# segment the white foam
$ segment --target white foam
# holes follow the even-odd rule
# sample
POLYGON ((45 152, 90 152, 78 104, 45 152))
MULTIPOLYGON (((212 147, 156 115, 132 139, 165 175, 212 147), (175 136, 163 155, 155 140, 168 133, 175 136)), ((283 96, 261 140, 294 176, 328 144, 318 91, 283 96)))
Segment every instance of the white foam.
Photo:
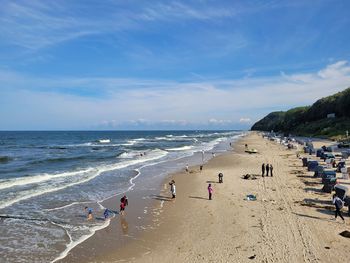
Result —
POLYGON ((155 140, 160 140, 171 141, 182 140, 180 141, 186 140, 184 141, 191 140, 193 139, 188 137, 189 136, 183 135, 177 136, 171 135, 167 135, 164 137, 155 137, 155 140))
POLYGON ((147 139, 143 138, 137 138, 133 140, 137 141, 145 141, 147 139))
POLYGON ((93 143, 91 142, 76 144, 69 144, 65 145, 53 146, 54 147, 67 147, 71 148, 78 147, 116 147, 125 145, 127 144, 105 143, 101 143, 98 141, 97 141, 93 143))
POLYGON ((192 149, 194 146, 181 146, 183 147, 172 148, 168 148, 165 150, 170 151, 183 151, 192 149))
POLYGON ((141 156, 140 155, 140 153, 135 151, 130 151, 132 152, 125 152, 117 156, 117 158, 131 159, 132 158, 141 156))
POLYGON ((76 176, 80 174, 83 174, 88 173, 94 170, 93 168, 88 168, 88 169, 77 171, 71 172, 67 172, 55 174, 46 174, 31 176, 24 177, 11 179, 1 180, 0 181, 0 190, 18 186, 21 186, 31 184, 36 184, 41 183, 46 181, 64 177, 76 176))
POLYGON ((83 183, 87 182, 98 176, 100 174, 96 174, 96 175, 80 181, 64 185, 65 186, 57 187, 53 186, 50 188, 49 189, 47 185, 45 188, 41 188, 40 191, 25 191, 23 195, 21 196, 20 197, 17 192, 17 196, 19 196, 8 201, 2 202, 0 205, 0 209, 2 209, 20 201, 21 201, 38 196, 49 193, 54 192, 65 189, 65 188, 69 187, 83 183))
POLYGON ((135 176, 129 180, 130 186, 129 185, 128 191, 132 190, 135 185, 134 180, 138 178, 141 174, 141 172, 137 169, 134 170, 137 172, 136 176, 135 176))
POLYGON ((45 211, 53 211, 62 209, 78 204, 91 203, 91 201, 86 201, 84 202, 74 202, 67 205, 66 205, 59 207, 48 209, 42 209, 45 211))
POLYGON ((109 143, 112 141, 109 139, 99 139, 98 142, 101 143, 109 143))
POLYGON ((132 146, 136 144, 138 142, 135 140, 128 140, 127 143, 121 144, 119 145, 124 146, 132 146))
MULTIPOLYGON (((121 162, 116 164, 107 165, 95 168, 92 171, 88 177, 73 183, 68 183, 62 186, 58 186, 53 184, 43 186, 39 190, 37 189, 33 191, 31 190, 22 192, 22 196, 19 191, 15 198, 5 201, 0 202, 0 209, 13 205, 14 203, 45 194, 55 192, 76 185, 80 184, 85 183, 95 178, 101 174, 105 172, 125 168, 134 165, 160 159, 166 156, 168 152, 158 149, 156 149, 151 151, 145 156, 141 158, 133 160, 121 162)), ((132 185, 130 189, 134 186, 132 179, 130 182, 132 185)))
POLYGON ((105 220, 104 224, 90 228, 90 233, 86 235, 84 235, 75 241, 74 242, 69 232, 66 228, 58 224, 54 223, 55 225, 59 225, 60 227, 64 228, 66 232, 70 239, 70 243, 66 245, 66 249, 62 252, 60 254, 58 257, 51 261, 51 263, 57 262, 57 261, 62 259, 66 257, 71 250, 78 245, 82 243, 88 239, 95 234, 95 232, 105 228, 109 226, 110 222, 110 220, 105 220))
POLYGON ((153 139, 158 140, 166 140, 169 138, 165 137, 156 137, 153 139))

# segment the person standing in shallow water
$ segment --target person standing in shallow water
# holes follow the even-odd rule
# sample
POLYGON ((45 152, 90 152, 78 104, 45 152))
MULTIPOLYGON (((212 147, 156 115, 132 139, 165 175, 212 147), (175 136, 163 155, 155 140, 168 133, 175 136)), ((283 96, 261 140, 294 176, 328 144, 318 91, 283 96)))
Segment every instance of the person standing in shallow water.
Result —
POLYGON ((93 214, 92 216, 93 211, 92 208, 86 207, 85 206, 85 211, 87 211, 87 220, 92 220, 93 218, 93 214))
POLYGON ((209 200, 212 200, 212 196, 213 190, 211 184, 209 184, 208 187, 209 200))
POLYGON ((270 174, 272 178, 273 176, 273 167, 271 163, 270 165, 270 174))
POLYGON ((262 177, 264 177, 265 173, 265 165, 263 162, 262 167, 262 177))
POLYGON ((175 199, 176 197, 176 187, 175 182, 174 180, 171 186, 173 188, 171 190, 172 194, 172 198, 175 199))
POLYGON ((268 178, 269 174, 269 171, 270 165, 268 164, 267 163, 265 168, 266 170, 266 175, 268 178))

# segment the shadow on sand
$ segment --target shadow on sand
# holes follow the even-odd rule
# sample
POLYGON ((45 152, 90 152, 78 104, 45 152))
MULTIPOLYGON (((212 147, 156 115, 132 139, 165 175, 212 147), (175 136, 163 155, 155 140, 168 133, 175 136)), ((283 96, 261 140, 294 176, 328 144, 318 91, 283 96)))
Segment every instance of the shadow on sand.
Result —
POLYGON ((325 194, 329 194, 324 192, 323 193, 322 188, 307 187, 303 189, 306 191, 312 191, 316 193, 321 193, 327 195, 325 194))
POLYGON ((156 200, 163 201, 172 201, 172 198, 167 196, 157 195, 152 195, 151 198, 156 200))
POLYGON ((320 220, 325 221, 329 221, 331 220, 315 216, 306 215, 298 213, 293 212, 293 214, 294 214, 298 216, 307 218, 320 220))
POLYGON ((189 196, 189 198, 197 199, 208 200, 210 199, 202 197, 193 196, 189 196))

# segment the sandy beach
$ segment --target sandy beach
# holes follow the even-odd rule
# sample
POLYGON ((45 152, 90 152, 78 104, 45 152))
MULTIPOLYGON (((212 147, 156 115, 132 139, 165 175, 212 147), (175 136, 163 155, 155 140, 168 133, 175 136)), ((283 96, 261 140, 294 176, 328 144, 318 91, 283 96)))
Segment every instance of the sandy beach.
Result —
MULTIPOLYGON (((313 178, 313 174, 302 167, 301 160, 297 159, 295 150, 288 150, 284 147, 261 137, 256 133, 251 133, 235 143, 231 152, 213 158, 206 164, 200 173, 199 167, 190 167, 190 173, 183 172, 174 174, 163 183, 162 190, 150 202, 152 212, 148 218, 148 225, 138 236, 125 230, 125 218, 119 217, 112 219, 111 225, 71 251, 61 262, 255 262, 347 262, 350 240, 339 235, 343 230, 349 230, 349 217, 343 212, 347 224, 342 224, 341 220, 333 221, 334 213, 330 194, 321 192, 321 178, 313 178), (271 163, 274 167, 274 177, 261 177, 261 163, 271 163), (176 180, 177 194, 176 200, 172 200, 168 183, 172 179, 176 180), (245 144, 258 150, 258 154, 245 154, 245 144), (208 200, 207 183, 213 184, 213 200, 208 200), (256 180, 246 180, 241 177, 247 173, 256 175, 256 180), (256 195, 257 201, 244 200, 247 194, 256 195), (218 184, 218 172, 224 173, 223 184, 218 184), (110 238, 111 232, 115 237, 110 238)), ((129 226, 135 221, 132 214, 127 214, 129 226)), ((130 198, 133 204, 138 202, 135 197, 130 198)))

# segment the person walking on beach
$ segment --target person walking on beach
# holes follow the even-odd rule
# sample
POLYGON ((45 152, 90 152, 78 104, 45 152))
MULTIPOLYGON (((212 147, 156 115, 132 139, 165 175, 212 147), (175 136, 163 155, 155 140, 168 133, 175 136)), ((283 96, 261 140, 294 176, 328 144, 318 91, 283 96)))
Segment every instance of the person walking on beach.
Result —
POLYGON ((120 214, 123 215, 124 215, 125 207, 125 203, 121 202, 120 205, 120 214))
POLYGON ((343 221, 344 224, 345 222, 345 221, 342 215, 341 210, 344 205, 344 203, 335 193, 333 196, 333 204, 334 204, 336 209, 335 212, 335 216, 334 220, 336 220, 338 215, 340 216, 343 221))
POLYGON ((187 164, 185 169, 188 174, 189 171, 189 165, 187 164))
POLYGON ((209 200, 212 200, 212 197, 213 189, 210 183, 208 186, 208 188, 209 200))
POLYGON ((172 189, 171 190, 172 194, 172 198, 175 199, 176 197, 176 187, 174 179, 173 182, 171 186, 173 187, 171 187, 172 189))
POLYGON ((273 176, 273 167, 271 163, 270 165, 270 174, 272 178, 273 176))
POLYGON ((175 181, 173 180, 169 183, 171 187, 170 191, 171 189, 172 199, 174 199, 176 198, 176 188, 175 181))
POLYGON ((125 206, 128 206, 128 199, 126 195, 124 193, 124 196, 119 200, 124 203, 125 206))
POLYGON ((87 220, 92 220, 93 218, 92 212, 93 212, 92 208, 86 207, 85 206, 85 211, 87 211, 87 220))
POLYGON ((262 167, 262 177, 264 177, 265 173, 265 165, 263 162, 262 167))
POLYGON ((125 207, 128 206, 128 199, 126 195, 124 193, 124 195, 120 200, 120 212, 123 216, 124 215, 125 207))
POLYGON ((219 183, 223 183, 223 173, 219 173, 218 175, 219 183))
POLYGON ((269 164, 266 164, 266 168, 265 166, 266 171, 266 175, 268 178, 269 174, 269 168, 270 168, 269 164))

